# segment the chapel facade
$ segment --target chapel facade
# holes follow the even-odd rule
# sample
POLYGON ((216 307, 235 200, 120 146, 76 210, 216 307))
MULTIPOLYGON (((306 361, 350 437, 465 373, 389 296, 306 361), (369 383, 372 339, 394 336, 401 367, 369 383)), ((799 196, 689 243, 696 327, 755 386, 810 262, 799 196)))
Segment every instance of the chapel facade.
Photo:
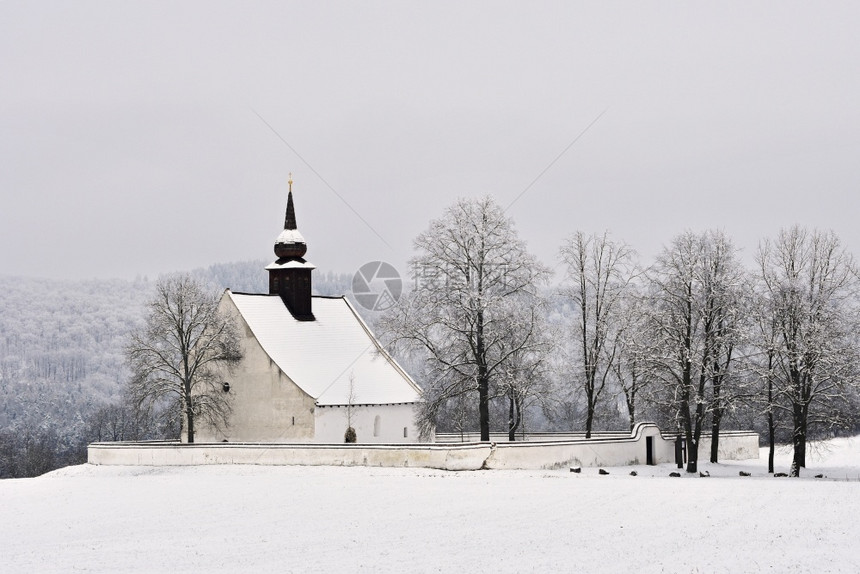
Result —
POLYGON ((421 400, 421 389, 385 350, 346 297, 312 296, 312 272, 315 267, 304 259, 308 245, 298 229, 290 180, 284 228, 273 244, 276 260, 264 268, 270 273, 268 294, 235 293, 227 288, 220 301, 220 310, 233 316, 242 336, 243 359, 225 377, 224 391, 230 394, 232 412, 228 426, 219 430, 201 420, 195 435, 195 442, 256 442, 343 443, 347 427, 354 428, 358 443, 412 443, 420 440, 415 418, 416 407, 421 400))

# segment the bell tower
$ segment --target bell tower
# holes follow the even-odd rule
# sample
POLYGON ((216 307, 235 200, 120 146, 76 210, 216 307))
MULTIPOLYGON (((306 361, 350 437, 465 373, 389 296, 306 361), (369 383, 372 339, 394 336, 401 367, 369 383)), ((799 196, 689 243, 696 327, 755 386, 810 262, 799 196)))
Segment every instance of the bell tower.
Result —
POLYGON ((275 241, 274 252, 278 259, 266 267, 269 272, 269 294, 280 296, 286 306, 297 320, 314 320, 311 303, 311 274, 315 266, 303 259, 308 247, 297 227, 292 191, 292 177, 290 173, 289 187, 284 229, 275 241))

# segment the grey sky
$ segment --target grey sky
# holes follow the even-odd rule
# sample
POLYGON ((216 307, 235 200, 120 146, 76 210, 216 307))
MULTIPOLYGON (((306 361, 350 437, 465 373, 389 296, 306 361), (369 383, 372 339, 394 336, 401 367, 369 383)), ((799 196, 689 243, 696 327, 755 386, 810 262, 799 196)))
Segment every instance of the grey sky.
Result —
POLYGON ((794 223, 834 229, 855 253, 860 252, 860 230, 855 222, 860 186, 860 3, 723 2, 705 8, 687 3, 477 2, 427 3, 15 2, 0 2, 0 274, 75 278, 147 275, 229 261, 273 257, 272 245, 282 226, 288 174, 292 170, 299 228, 309 243, 307 258, 321 270, 352 272, 367 260, 384 259, 402 268, 411 253, 411 239, 457 197, 490 193, 506 206, 599 114, 606 113, 511 209, 521 235, 544 261, 554 266, 561 239, 574 230, 610 231, 649 258, 683 229, 724 228, 750 256, 760 239, 794 223), (254 114, 256 110, 392 247, 387 246, 254 114))

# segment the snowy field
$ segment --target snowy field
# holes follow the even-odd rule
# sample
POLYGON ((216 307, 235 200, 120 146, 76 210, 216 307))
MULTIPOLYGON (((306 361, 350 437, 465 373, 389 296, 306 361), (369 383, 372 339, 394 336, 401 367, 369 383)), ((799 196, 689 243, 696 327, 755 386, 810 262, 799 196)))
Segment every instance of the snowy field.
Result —
MULTIPOLYGON (((625 572, 860 572, 860 437, 832 441, 812 454, 804 479, 774 478, 766 474, 766 450, 758 461, 702 466, 713 476, 669 478, 673 465, 610 468, 608 477, 586 467, 580 475, 565 471, 498 471, 452 472, 410 469, 232 466, 167 468, 75 466, 37 478, 0 481, 0 572, 9 572, 625 572), (753 477, 738 477, 739 470, 751 472, 753 477)), ((777 471, 786 471, 790 459, 788 451, 779 453, 777 471)))

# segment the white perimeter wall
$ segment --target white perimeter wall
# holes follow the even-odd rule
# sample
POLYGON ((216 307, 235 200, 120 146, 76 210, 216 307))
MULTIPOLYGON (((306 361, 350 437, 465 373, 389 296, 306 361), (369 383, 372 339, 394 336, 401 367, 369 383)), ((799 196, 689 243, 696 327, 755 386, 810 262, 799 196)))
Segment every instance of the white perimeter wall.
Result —
MULTIPOLYGON (((89 446, 88 461, 92 464, 119 465, 180 465, 225 464, 374 466, 424 467, 451 470, 504 469, 549 469, 573 466, 621 466, 631 464, 645 464, 647 438, 651 437, 655 463, 674 462, 674 440, 662 438, 656 425, 645 423, 637 425, 632 434, 625 438, 595 439, 537 443, 391 444, 367 444, 343 445, 341 436, 336 444, 266 444, 244 443, 181 444, 171 443, 96 443, 89 446)), ((720 442, 724 460, 758 459, 758 434, 750 432, 721 434, 720 442)), ((707 451, 702 443, 699 460, 707 460, 707 451)))

